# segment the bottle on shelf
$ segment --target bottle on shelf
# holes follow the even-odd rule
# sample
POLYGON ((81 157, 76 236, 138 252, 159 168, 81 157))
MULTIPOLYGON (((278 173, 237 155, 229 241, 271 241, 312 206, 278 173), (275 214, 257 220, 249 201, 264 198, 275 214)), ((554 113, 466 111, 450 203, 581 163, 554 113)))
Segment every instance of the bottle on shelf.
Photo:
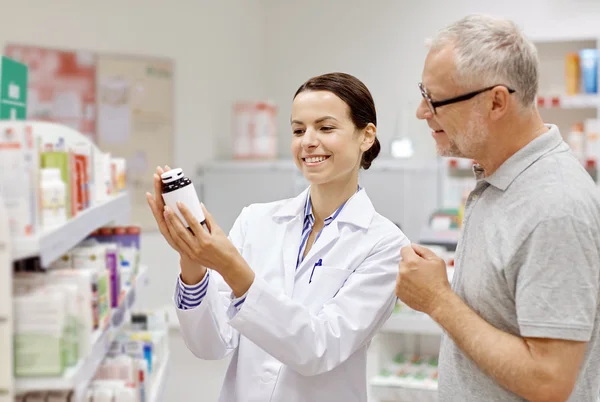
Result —
POLYGON ((565 67, 566 89, 566 95, 577 95, 580 91, 580 82, 581 76, 579 53, 568 53, 565 58, 565 67))
POLYGON ((49 228, 58 226, 65 223, 67 219, 66 206, 66 187, 61 178, 61 171, 57 168, 42 168, 40 185, 41 195, 41 223, 44 228, 49 228))

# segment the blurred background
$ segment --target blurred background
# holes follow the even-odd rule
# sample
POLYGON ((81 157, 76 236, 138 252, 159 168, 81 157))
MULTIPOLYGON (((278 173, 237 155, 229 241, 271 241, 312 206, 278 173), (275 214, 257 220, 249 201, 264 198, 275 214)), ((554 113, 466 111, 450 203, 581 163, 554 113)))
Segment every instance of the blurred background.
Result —
MULTIPOLYGON (((158 164, 181 168, 223 229, 228 231, 242 208, 250 203, 292 197, 307 187, 290 158, 290 112, 293 93, 307 78, 339 70, 356 76, 370 88, 376 102, 381 155, 360 178, 379 212, 399 225, 412 241, 429 244, 446 258, 451 276, 465 194, 472 188, 471 161, 436 157, 434 142, 425 123, 415 119, 426 40, 446 25, 470 13, 485 13, 514 20, 537 45, 542 68, 538 104, 547 123, 555 123, 595 180, 600 147, 598 143, 598 53, 600 2, 592 0, 473 1, 343 0, 316 1, 234 0, 212 1, 72 0, 0 2, 5 11, 0 30, 0 45, 3 56, 0 72, 0 206, 0 333, 0 401, 79 400, 95 394, 95 401, 135 401, 139 400, 172 401, 216 401, 228 361, 203 362, 190 355, 180 336, 171 302, 178 272, 178 258, 158 233, 143 196, 152 189, 152 174, 158 164)), ((435 401, 440 329, 428 319, 400 305, 371 348, 369 378, 372 401, 435 401)))

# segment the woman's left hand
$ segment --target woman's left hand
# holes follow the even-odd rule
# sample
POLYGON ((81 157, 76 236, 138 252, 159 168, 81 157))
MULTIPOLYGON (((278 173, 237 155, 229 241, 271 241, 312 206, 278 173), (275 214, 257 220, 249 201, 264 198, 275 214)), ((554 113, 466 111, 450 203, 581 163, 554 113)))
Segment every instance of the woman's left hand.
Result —
POLYGON ((171 234, 173 241, 180 250, 184 250, 189 259, 203 266, 213 269, 221 274, 229 269, 234 267, 241 257, 238 251, 215 221, 211 214, 202 206, 208 228, 210 232, 207 232, 183 204, 178 203, 177 206, 182 215, 189 224, 193 234, 188 230, 173 210, 166 206, 164 212, 165 221, 171 234))

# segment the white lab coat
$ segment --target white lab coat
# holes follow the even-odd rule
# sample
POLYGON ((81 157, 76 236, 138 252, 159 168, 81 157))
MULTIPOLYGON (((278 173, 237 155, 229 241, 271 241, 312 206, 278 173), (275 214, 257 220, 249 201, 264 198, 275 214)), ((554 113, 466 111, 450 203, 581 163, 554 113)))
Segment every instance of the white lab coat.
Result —
MULTIPOLYGON (((393 223, 376 212, 364 188, 355 194, 332 223, 327 226, 297 269, 296 262, 301 239, 307 190, 295 198, 264 204, 254 204, 243 209, 230 232, 230 239, 256 273, 255 281, 248 290, 246 300, 238 312, 231 302, 233 295, 223 280, 215 271, 211 271, 207 293, 201 305, 193 309, 177 311, 183 337, 189 349, 200 359, 221 359, 233 352, 219 400, 223 402, 363 402, 367 400, 366 357, 370 340, 389 317, 396 300, 394 289, 400 258, 400 249, 410 242, 393 223), (309 280, 313 266, 320 258, 323 265, 315 267, 310 285, 309 280)), ((195 400, 200 401, 203 378, 199 378, 195 400)))

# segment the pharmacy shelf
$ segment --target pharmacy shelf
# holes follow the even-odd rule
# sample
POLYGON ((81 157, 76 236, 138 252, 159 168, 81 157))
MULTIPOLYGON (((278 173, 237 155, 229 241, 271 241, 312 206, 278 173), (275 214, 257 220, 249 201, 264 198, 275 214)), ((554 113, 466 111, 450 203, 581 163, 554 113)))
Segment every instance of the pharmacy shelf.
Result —
POLYGON ((440 326, 427 315, 425 314, 414 312, 416 313, 395 313, 388 319, 381 329, 381 332, 386 333, 420 334, 423 335, 439 335, 443 332, 440 326))
POLYGON ((147 401, 150 402, 161 402, 163 399, 163 394, 165 389, 167 378, 168 367, 169 363, 170 355, 171 354, 167 353, 161 364, 160 368, 155 375, 150 392, 149 393, 147 401))
POLYGON ((111 317, 105 329, 96 331, 92 338, 93 347, 91 353, 76 365, 67 369, 61 377, 41 377, 15 378, 15 389, 17 394, 33 391, 46 390, 50 391, 57 390, 74 390, 73 402, 81 402, 90 383, 109 350, 111 344, 115 337, 120 331, 135 300, 136 284, 145 281, 148 269, 141 265, 140 270, 131 287, 124 290, 118 307, 111 312, 111 317))
POLYGON ((371 395, 379 401, 410 402, 416 401, 423 402, 437 402, 437 384, 433 383, 431 384, 423 382, 409 381, 404 380, 398 377, 390 377, 378 376, 371 379, 370 383, 371 389, 371 395))
POLYGON ((543 108, 581 109, 597 109, 600 105, 600 97, 596 94, 580 94, 576 95, 539 96, 538 95, 537 101, 538 107, 543 108))
POLYGON ((46 230, 42 230, 42 234, 26 238, 17 238, 13 243, 12 257, 14 261, 30 257, 39 256, 44 267, 51 263, 67 252, 87 237, 90 233, 120 217, 129 210, 130 204, 128 193, 122 193, 107 201, 83 211, 68 221, 63 225, 46 230))

